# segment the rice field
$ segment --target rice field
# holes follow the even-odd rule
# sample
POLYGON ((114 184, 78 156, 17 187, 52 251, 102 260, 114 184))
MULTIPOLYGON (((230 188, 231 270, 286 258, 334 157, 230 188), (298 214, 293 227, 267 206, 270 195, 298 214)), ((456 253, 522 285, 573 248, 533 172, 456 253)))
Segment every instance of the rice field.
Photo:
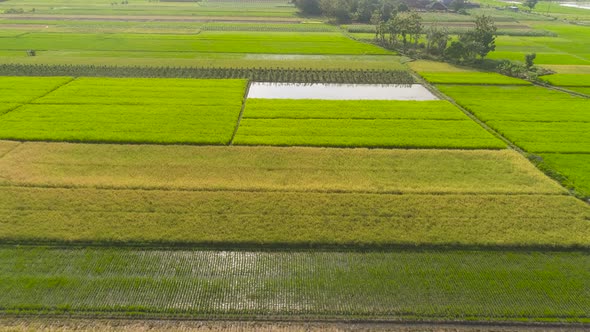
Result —
POLYGON ((590 50, 584 41, 587 33, 582 30, 590 30, 586 27, 574 27, 566 29, 545 23, 539 26, 551 31, 558 33, 559 37, 538 37, 516 36, 499 36, 496 40, 496 51, 489 54, 491 59, 506 59, 524 62, 524 56, 528 53, 535 52, 537 56, 534 63, 542 65, 549 64, 590 65, 590 50))
POLYGON ((338 55, 266 54, 214 53, 170 52, 139 52, 87 51, 83 53, 56 51, 46 51, 40 52, 41 56, 33 57, 28 57, 22 52, 13 51, 9 53, 0 51, 0 64, 48 65, 96 65, 123 66, 140 66, 144 68, 151 68, 163 66, 181 68, 203 67, 208 68, 253 68, 274 69, 278 68, 291 69, 303 69, 324 70, 328 69, 401 70, 407 70, 396 55, 338 55))
POLYGON ((432 148, 450 148, 469 149, 486 148, 497 149, 505 147, 504 143, 490 134, 446 101, 426 102, 424 112, 420 112, 423 101, 398 101, 389 103, 381 101, 368 101, 356 112, 359 102, 338 101, 253 99, 248 99, 242 119, 234 141, 236 145, 321 146, 337 146, 341 147, 354 146, 377 147, 432 148))
POLYGON ((103 144, 99 145, 81 144, 0 141, 0 184, 11 186, 81 188, 187 190, 200 191, 268 191, 369 193, 480 194, 565 194, 564 189, 541 173, 523 157, 511 150, 483 150, 473 151, 451 150, 396 150, 364 149, 249 147, 121 145, 103 144))
POLYGON ((0 163, 3 179, 0 183, 0 224, 3 230, 0 240, 5 243, 84 243, 130 245, 177 245, 239 247, 330 247, 348 246, 366 248, 405 246, 459 245, 481 247, 501 247, 586 248, 590 243, 589 209, 587 205, 565 194, 564 190, 539 172, 522 157, 511 151, 378 150, 248 147, 135 146, 5 142, 0 148, 5 151, 0 163))
POLYGON ((9 109, 15 105, 24 104, 43 96, 55 89, 71 81, 73 78, 65 77, 47 77, 42 79, 27 77, 0 77, 0 108, 9 109))
POLYGON ((80 0, 60 0, 56 1, 34 0, 9 0, 0 4, 0 11, 10 8, 23 8, 27 13, 34 9, 36 14, 53 16, 64 15, 70 15, 113 16, 113 15, 130 17, 134 15, 164 17, 184 16, 189 17, 208 17, 213 18, 217 17, 272 18, 285 19, 292 18, 296 13, 296 9, 293 5, 280 1, 205 1, 196 3, 191 1, 170 1, 148 2, 132 1, 126 4, 115 3, 109 0, 98 0, 91 3, 80 0))
POLYGON ((471 111, 489 125, 526 150, 535 153, 548 152, 583 153, 590 152, 590 136, 587 135, 590 121, 590 100, 565 93, 534 86, 522 87, 507 86, 495 87, 438 85, 439 90, 453 98, 460 104, 471 111), (523 100, 523 95, 531 99, 523 100))
POLYGON ((590 87, 590 74, 551 74, 553 75, 542 76, 541 78, 551 84, 556 86, 573 87, 590 87))
MULTIPOLYGON (((480 149, 502 149, 505 145, 446 101, 365 101, 362 106, 359 101, 264 100, 248 99, 242 119, 238 122, 246 87, 246 80, 150 79, 109 78, 83 78, 69 80, 56 89, 13 109, 11 103, 0 118, 0 138, 14 140, 85 142, 213 144, 228 144, 237 130, 233 145, 333 146, 480 149)), ((29 78, 30 83, 46 80, 29 78)), ((6 78, 8 87, 14 78, 6 78)))
POLYGON ((508 121, 490 121, 489 124, 498 129, 498 131, 526 150, 536 153, 544 153, 548 152, 563 153, 590 153, 590 122, 528 122, 525 127, 522 122, 508 121))
POLYGON ((353 55, 376 54, 392 54, 376 46, 355 41, 338 32, 317 33, 299 32, 215 31, 203 31, 197 34, 183 35, 165 34, 144 34, 114 33, 110 34, 90 33, 63 33, 33 32, 13 37, 3 37, 0 51, 11 50, 19 50, 23 52, 30 49, 41 51, 81 52, 92 51, 128 52, 132 51, 138 53, 144 52, 177 53, 181 52, 204 53, 241 53, 264 54, 318 54, 353 55))
POLYGON ((0 241, 4 243, 42 243, 64 245, 76 243, 127 246, 175 246, 179 245, 207 247, 330 248, 334 247, 373 248, 416 246, 518 247, 531 248, 588 248, 590 244, 590 210, 586 204, 566 195, 422 195, 408 194, 400 195, 325 193, 214 191, 178 191, 106 189, 93 189, 5 187, 0 192, 2 214, 0 220, 3 230, 0 241))
POLYGON ((577 190, 581 196, 590 197, 590 154, 569 154, 547 153, 541 154, 543 166, 559 172, 559 175, 565 178, 564 184, 569 188, 577 190))
POLYGON ((469 84, 476 85, 474 84, 489 85, 531 85, 531 83, 527 81, 502 75, 497 73, 485 72, 420 72, 420 75, 430 83, 441 84, 469 84))
MULTIPOLYGON (((247 82, 243 80, 142 79, 70 78, 67 83, 48 94, 42 95, 26 104, 16 108, 0 117, 0 137, 5 139, 24 140, 95 142, 142 142, 165 143, 228 144, 233 134, 241 108, 247 82)), ((48 84, 56 79, 36 78, 25 79, 33 86, 48 84)), ((15 77, 0 80, 3 86, 10 86, 15 77)), ((58 79, 61 83, 65 79, 58 79)))
POLYGON ((562 153, 571 154, 568 162, 549 162, 544 164, 551 173, 558 174, 560 181, 567 186, 576 190, 580 196, 587 197, 588 181, 584 174, 585 170, 584 162, 585 154, 590 153, 590 99, 536 86, 502 86, 492 87, 456 85, 437 85, 440 90, 454 99, 501 134, 509 139, 520 147, 531 153, 550 156, 556 153, 562 153), (581 158, 576 162, 572 161, 577 157, 581 158))
POLYGON ((580 93, 585 94, 590 96, 590 87, 567 87, 568 90, 571 90, 580 93))
POLYGON ((587 252, 441 251, 432 250, 360 253, 350 252, 293 252, 158 250, 124 250, 81 248, 29 248, 5 247, 0 249, 0 277, 3 281, 0 285, 1 312, 10 313, 42 312, 64 314, 84 312, 95 316, 178 317, 212 318, 273 316, 330 319, 396 320, 426 317, 430 320, 530 320, 588 322, 590 258, 587 252))

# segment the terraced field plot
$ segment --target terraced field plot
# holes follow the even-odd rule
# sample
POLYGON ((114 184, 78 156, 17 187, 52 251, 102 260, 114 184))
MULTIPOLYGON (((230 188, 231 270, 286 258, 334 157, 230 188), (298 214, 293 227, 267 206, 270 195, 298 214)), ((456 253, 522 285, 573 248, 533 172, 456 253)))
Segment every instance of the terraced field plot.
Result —
POLYGON ((427 317, 431 320, 468 319, 474 320, 539 319, 552 321, 558 318, 581 322, 588 321, 590 304, 590 258, 587 252, 558 252, 464 251, 442 252, 432 250, 364 253, 344 252, 287 252, 144 250, 21 248, 0 248, 0 299, 2 310, 23 313, 41 310, 50 313, 84 312, 95 315, 123 315, 131 311, 140 317, 160 317, 173 316, 206 318, 233 316, 248 317, 268 315, 282 317, 333 318, 412 319, 416 317, 427 317))
POLYGON ((482 128, 446 101, 395 101, 391 102, 373 101, 286 100, 270 99, 248 99, 244 113, 234 143, 250 145, 271 145, 344 146, 437 148, 504 148, 504 144, 482 128))
MULTIPOLYGON (((6 139, 25 140, 115 142, 191 143, 200 144, 227 144, 231 138, 240 112, 246 84, 246 80, 201 80, 179 79, 122 79, 78 78, 50 93, 0 116, 0 137, 6 139)), ((57 79, 36 78, 28 81, 33 86, 44 86, 57 79)), ((13 78, 2 78, 0 82, 3 86, 11 86, 13 78)))

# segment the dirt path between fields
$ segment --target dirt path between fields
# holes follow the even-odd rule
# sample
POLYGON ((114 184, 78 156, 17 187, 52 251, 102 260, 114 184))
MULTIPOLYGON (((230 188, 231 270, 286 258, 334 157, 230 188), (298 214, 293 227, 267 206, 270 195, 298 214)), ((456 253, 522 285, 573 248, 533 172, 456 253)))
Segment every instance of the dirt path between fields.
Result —
POLYGON ((304 331, 314 332, 319 331, 336 332, 363 331, 440 332, 512 332, 523 331, 527 332, 538 331, 562 332, 569 331, 587 331, 588 325, 566 324, 506 324, 448 323, 406 323, 402 322, 382 323, 308 322, 293 322, 279 321, 275 322, 237 321, 202 321, 180 320, 107 320, 43 318, 23 318, 0 318, 0 331, 28 331, 32 330, 57 332, 76 331, 170 331, 215 331, 219 332, 232 331, 265 331, 270 332, 281 331, 285 332, 304 331))

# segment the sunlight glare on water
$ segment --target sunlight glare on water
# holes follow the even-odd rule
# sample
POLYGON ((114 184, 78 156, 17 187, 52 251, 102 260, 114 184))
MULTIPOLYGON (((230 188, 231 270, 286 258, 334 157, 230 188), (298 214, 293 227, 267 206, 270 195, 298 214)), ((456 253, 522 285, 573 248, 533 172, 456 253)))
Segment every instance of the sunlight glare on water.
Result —
POLYGON ((386 84, 336 84, 316 83, 312 84, 296 83, 281 83, 253 82, 249 88, 248 98, 273 99, 311 99, 334 100, 435 100, 439 99, 423 86, 419 84, 400 85, 386 84))

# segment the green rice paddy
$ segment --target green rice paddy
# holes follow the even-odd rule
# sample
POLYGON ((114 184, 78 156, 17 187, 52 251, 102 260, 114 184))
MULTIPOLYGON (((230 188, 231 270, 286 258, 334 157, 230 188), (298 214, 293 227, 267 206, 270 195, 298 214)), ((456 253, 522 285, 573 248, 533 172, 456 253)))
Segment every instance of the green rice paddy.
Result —
POLYGON ((36 248, 3 247, 0 251, 0 275, 3 281, 0 285, 1 311, 16 313, 39 312, 65 314, 82 312, 99 317, 104 315, 123 317, 132 313, 137 317, 195 317, 202 318, 267 316, 344 319, 410 319, 427 316, 429 320, 463 319, 492 321, 515 320, 530 320, 586 322, 589 314, 590 260, 587 252, 439 251, 429 250, 363 253, 349 252, 282 252, 161 250, 66 249, 40 247, 36 248))
POLYGON ((295 145, 316 146, 342 146, 436 148, 504 148, 505 144, 490 134, 446 101, 424 102, 425 108, 421 106, 422 101, 398 101, 394 102, 364 101, 362 107, 358 101, 330 101, 250 99, 247 103, 234 143, 240 145, 276 145, 291 146, 295 145), (339 112, 341 109, 350 111, 339 112))
POLYGON ((502 75, 497 73, 477 72, 420 72, 420 75, 426 79, 429 83, 444 84, 472 84, 495 85, 530 85, 531 83, 527 81, 502 75))
MULTIPOLYGON (((240 112, 246 84, 245 80, 141 79, 113 79, 80 78, 68 79, 67 83, 48 94, 40 96, 43 90, 35 95, 39 97, 0 116, 0 138, 16 140, 115 142, 190 143, 197 144, 228 144, 232 136, 240 112)), ((57 79, 29 78, 23 80, 34 86, 39 82, 43 86, 57 79)), ((10 86, 14 78, 0 81, 3 86, 10 86)))
POLYGON ((453 98, 460 104, 474 113, 492 127, 526 150, 533 153, 548 152, 586 153, 590 151, 590 138, 587 134, 589 129, 590 113, 586 111, 590 105, 590 100, 565 93, 534 86, 522 87, 507 86, 495 87, 438 85, 440 90, 453 98), (522 100, 525 95, 527 100, 522 100))
POLYGON ((250 31, 246 32, 203 31, 197 34, 189 35, 155 34, 142 34, 54 33, 34 32, 14 37, 3 37, 0 50, 16 50, 25 51, 31 49, 42 51, 57 51, 84 52, 89 51, 132 52, 145 52, 176 53, 181 52, 204 53, 242 53, 265 54, 327 54, 344 55, 387 54, 391 53, 379 47, 354 41, 340 33, 327 33, 263 32, 250 31))

